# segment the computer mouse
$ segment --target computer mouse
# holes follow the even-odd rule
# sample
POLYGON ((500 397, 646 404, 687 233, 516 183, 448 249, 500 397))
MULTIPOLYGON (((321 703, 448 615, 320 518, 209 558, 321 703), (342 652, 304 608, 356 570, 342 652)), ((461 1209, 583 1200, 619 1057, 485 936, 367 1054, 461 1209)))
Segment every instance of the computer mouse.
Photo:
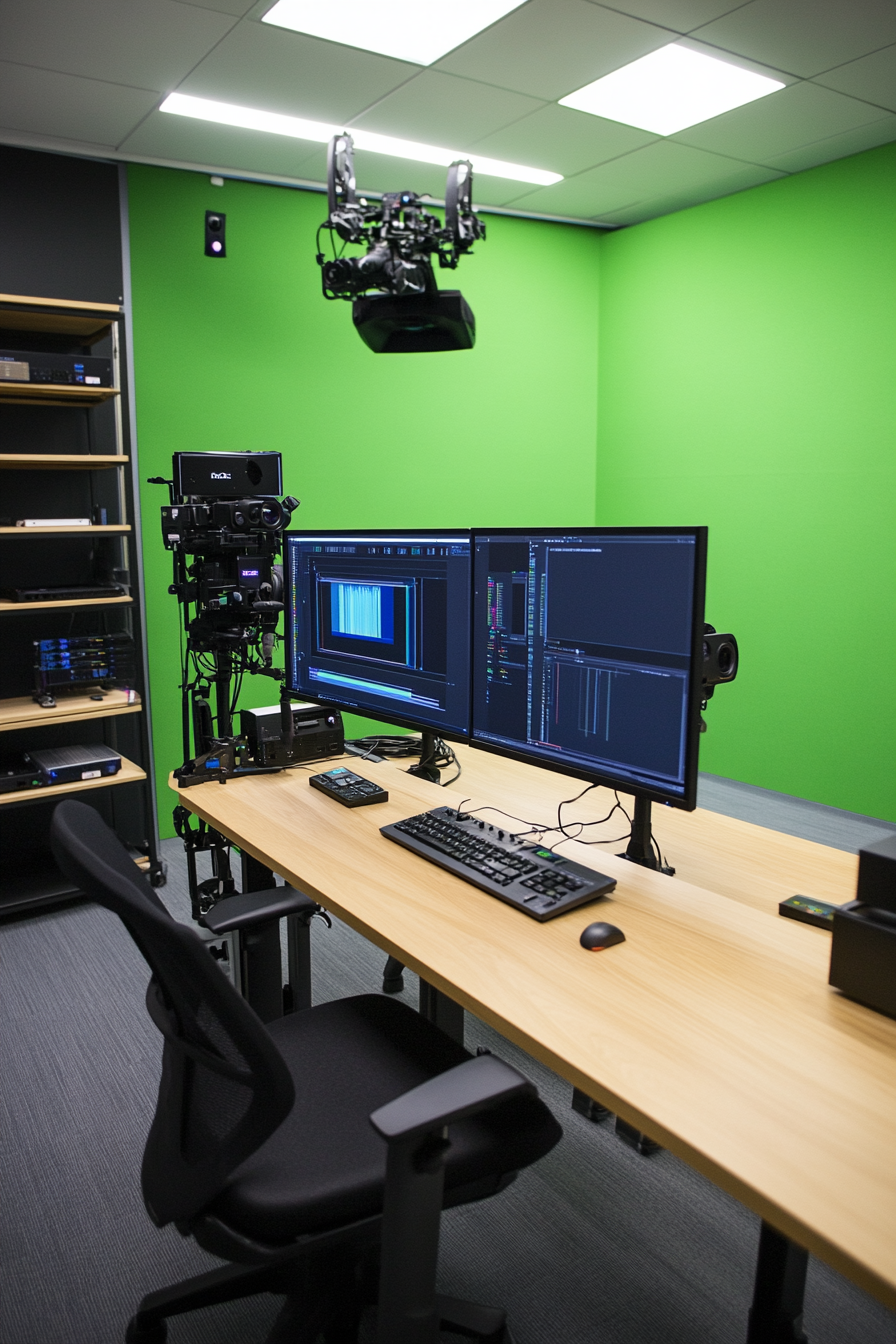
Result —
POLYGON ((580 937, 580 944, 588 950, 601 950, 616 945, 625 941, 625 935, 619 928, 611 924, 603 922, 595 922, 586 927, 580 937))

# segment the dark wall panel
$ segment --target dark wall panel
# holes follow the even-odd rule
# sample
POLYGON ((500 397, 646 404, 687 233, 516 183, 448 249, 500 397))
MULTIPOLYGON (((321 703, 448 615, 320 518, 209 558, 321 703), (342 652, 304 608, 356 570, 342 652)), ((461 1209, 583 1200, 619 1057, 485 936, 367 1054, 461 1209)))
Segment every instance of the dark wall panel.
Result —
POLYGON ((122 283, 118 173, 116 165, 29 150, 0 146, 0 293, 107 303, 122 303, 122 283))

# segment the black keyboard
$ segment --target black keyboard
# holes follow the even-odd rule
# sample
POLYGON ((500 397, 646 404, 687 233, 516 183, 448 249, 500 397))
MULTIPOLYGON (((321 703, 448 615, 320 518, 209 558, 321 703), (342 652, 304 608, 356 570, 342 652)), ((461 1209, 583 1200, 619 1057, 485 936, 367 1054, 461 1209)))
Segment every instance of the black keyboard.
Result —
POLYGON ((397 843, 542 922, 603 896, 615 888, 617 881, 550 850, 522 840, 507 831, 445 806, 381 828, 381 833, 397 843))

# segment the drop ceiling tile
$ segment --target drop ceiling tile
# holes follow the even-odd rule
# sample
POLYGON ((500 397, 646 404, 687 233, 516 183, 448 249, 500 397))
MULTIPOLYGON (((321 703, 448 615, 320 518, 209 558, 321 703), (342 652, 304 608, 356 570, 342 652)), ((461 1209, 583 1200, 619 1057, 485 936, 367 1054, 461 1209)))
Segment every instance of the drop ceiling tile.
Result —
POLYGON ((673 192, 639 201, 633 204, 599 217, 599 222, 618 226, 635 224, 685 209, 785 177, 787 174, 764 168, 765 176, 758 180, 743 176, 734 176, 721 186, 717 184, 696 188, 683 192, 673 192))
MULTIPOLYGON (((681 33, 686 33, 717 18, 726 13, 741 6, 745 0, 613 0, 607 7, 681 33)), ((595 4, 600 0, 590 0, 595 4)))
POLYGON ((543 105, 541 101, 516 93, 435 70, 425 70, 379 102, 352 124, 382 133, 463 150, 479 139, 525 116, 543 105))
MULTIPOLYGON (((193 7, 211 10, 231 15, 235 17, 241 17, 249 12, 257 4, 258 0, 177 0, 178 3, 193 7)), ((261 10, 262 13, 271 7, 273 0, 266 0, 261 10)))
POLYGON ((699 29, 697 35, 701 40, 804 77, 809 77, 896 41, 896 5, 877 0, 788 0, 752 0, 752 2, 699 29))
POLYGON ((178 92, 325 121, 347 121, 415 75, 420 67, 247 20, 232 31, 180 85, 178 92))
POLYGON ((37 69, 2 61, 0 65, 0 123, 10 128, 35 133, 114 146, 157 104, 158 96, 155 91, 136 88, 37 69))
POLYGON ((800 82, 746 105, 676 134, 672 139, 680 143, 745 160, 764 163, 775 160, 780 155, 825 137, 849 131, 880 118, 880 109, 808 82, 800 82))
POLYGON ((252 172, 316 181, 325 181, 325 146, 306 141, 240 128, 228 127, 155 111, 119 146, 121 152, 127 155, 230 169, 239 172, 252 172))
POLYGON ((550 187, 519 194, 513 202, 514 208, 589 219, 603 218, 606 213, 639 202, 678 193, 686 195, 697 191, 722 194, 767 180, 776 175, 773 170, 702 151, 667 140, 661 140, 550 187))
POLYGON ((797 172, 891 142, 896 140, 896 116, 888 113, 880 119, 862 127, 810 143, 770 160, 770 165, 788 172, 797 172))
POLYGON ((826 72, 816 77, 815 82, 824 86, 886 108, 896 111, 896 45, 892 45, 879 51, 826 72))
POLYGON ((126 5, 117 0, 5 0, 2 13, 2 51, 5 60, 95 79, 162 91, 172 88, 234 24, 234 18, 208 9, 167 0, 144 0, 126 5))
POLYGON ((569 176, 648 144, 658 138, 650 133, 554 104, 550 104, 476 143, 471 142, 469 148, 491 157, 528 165, 569 176))
POLYGON ((581 0, 532 0, 437 63, 435 68, 552 101, 669 42, 668 31, 581 0))

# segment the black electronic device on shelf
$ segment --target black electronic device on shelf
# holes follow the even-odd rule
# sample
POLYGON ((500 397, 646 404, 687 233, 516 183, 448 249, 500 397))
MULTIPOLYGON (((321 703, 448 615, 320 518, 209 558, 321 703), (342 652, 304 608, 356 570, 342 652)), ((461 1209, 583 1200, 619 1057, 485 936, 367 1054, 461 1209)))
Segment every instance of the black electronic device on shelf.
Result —
POLYGON ((380 828, 384 836, 542 922, 572 910, 614 890, 617 881, 536 843, 452 808, 441 807, 380 828))
POLYGON ((0 383, 53 384, 62 386, 113 387, 112 361, 107 358, 90 356, 16 350, 0 350, 0 383))
POLYGON ((0 597, 8 601, 25 603, 40 602, 58 602, 99 601, 126 596, 128 590, 121 583, 102 583, 100 584, 73 584, 42 586, 30 586, 24 585, 0 587, 0 597))
POLYGON ((466 531, 450 529, 441 531, 288 532, 286 539, 286 682, 289 692, 422 732, 420 763, 410 770, 438 783, 438 739, 468 740, 469 712, 470 535, 466 531))
POLYGON ((136 680, 136 651, 133 638, 124 631, 113 634, 90 636, 73 636, 34 640, 35 701, 39 701, 60 691, 84 688, 132 687, 136 680))

